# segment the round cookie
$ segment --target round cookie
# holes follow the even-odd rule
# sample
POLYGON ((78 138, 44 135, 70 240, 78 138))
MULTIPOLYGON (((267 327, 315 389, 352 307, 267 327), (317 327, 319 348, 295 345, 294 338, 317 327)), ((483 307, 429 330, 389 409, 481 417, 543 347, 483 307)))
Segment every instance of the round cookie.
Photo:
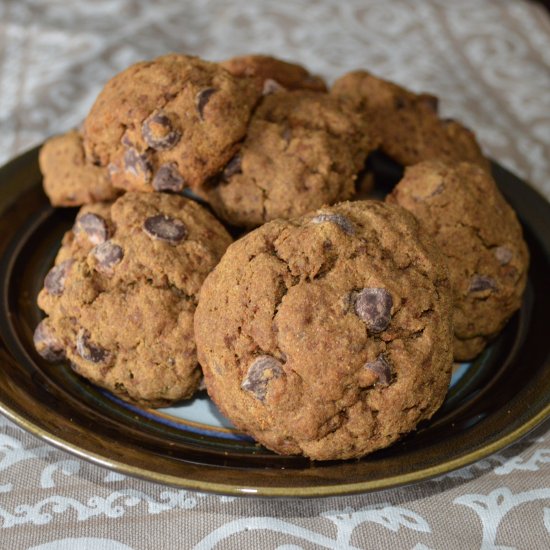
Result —
POLYGON ((47 140, 42 147, 39 154, 39 164, 43 177, 43 184, 44 190, 53 206, 73 206, 115 199, 120 192, 112 186, 108 172, 105 168, 86 162, 81 135, 75 129, 62 135, 56 136, 47 140))
POLYGON ((261 94, 254 79, 234 77, 217 64, 178 54, 171 54, 146 62, 137 63, 112 78, 99 95, 85 121, 84 130, 84 142, 87 159, 109 169, 113 185, 126 190, 143 191, 180 191, 187 187, 197 189, 210 177, 220 171, 236 152, 246 132, 251 113, 261 94))
POLYGON ((326 204, 331 204, 351 198, 355 192, 355 179, 364 164, 368 151, 373 150, 377 145, 364 130, 361 119, 342 102, 327 94, 300 90, 291 92, 283 91, 266 96, 254 114, 246 137, 239 152, 226 167, 221 178, 214 183, 205 195, 218 216, 232 225, 251 228, 276 218, 291 218, 305 213, 326 204))
POLYGON ((295 220, 275 220, 253 231, 231 245, 203 285, 195 317, 195 334, 198 354, 209 395, 231 421, 268 448, 283 454, 303 454, 317 461, 358 457, 387 446, 433 415, 443 401, 449 384, 452 365, 451 291, 443 258, 413 216, 400 208, 373 201, 355 201, 327 207, 295 220))
POLYGON ((199 386, 201 373, 197 360, 193 331, 193 318, 200 288, 204 279, 223 254, 231 239, 219 222, 199 204, 176 195, 127 193, 112 204, 97 204, 81 209, 73 228, 65 236, 54 266, 46 277, 37 302, 48 316, 37 326, 34 337, 36 350, 47 360, 68 359, 77 373, 128 401, 150 407, 163 406, 192 396, 199 386))
POLYGON ((264 93, 276 90, 281 86, 289 90, 302 89, 308 89, 321 92, 327 92, 327 86, 321 77, 313 75, 300 65, 265 55, 245 55, 232 58, 221 62, 220 65, 233 75, 239 77, 250 77, 258 79, 260 87, 264 93))
POLYGON ((451 165, 433 161, 421 163, 406 169, 405 176, 386 200, 406 208, 419 219, 446 256, 454 297, 454 355, 456 360, 468 360, 478 355, 490 340, 500 332, 511 315, 520 307, 526 283, 528 266, 528 250, 522 236, 522 229, 513 210, 505 201, 491 176, 477 165, 466 163, 451 165))
POLYGON ((363 70, 358 70, 344 75, 335 82, 331 90, 332 95, 346 99, 367 119, 381 139, 380 150, 397 162, 405 166, 409 166, 425 160, 438 160, 450 162, 458 162, 462 161, 476 163, 488 171, 490 167, 488 161, 484 156, 472 131, 452 119, 440 119, 437 114, 438 98, 429 94, 415 94, 391 82, 380 79, 363 70))

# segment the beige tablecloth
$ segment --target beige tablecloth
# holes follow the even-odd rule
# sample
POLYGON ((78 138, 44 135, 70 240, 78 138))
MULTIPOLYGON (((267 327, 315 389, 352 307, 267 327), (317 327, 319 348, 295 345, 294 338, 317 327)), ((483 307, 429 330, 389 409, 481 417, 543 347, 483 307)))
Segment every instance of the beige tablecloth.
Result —
MULTIPOLYGON (((133 62, 171 51, 193 53, 212 60, 251 51, 264 52, 296 60, 329 79, 360 66, 413 88, 433 92, 442 98, 442 113, 462 120, 475 131, 487 153, 550 197, 550 16, 540 5, 524 1, 435 0, 259 1, 177 1, 99 0, 92 2, 73 2, 58 0, 0 0, 0 159, 1 163, 47 137, 79 124, 107 79, 133 62)), ((84 462, 33 437, 0 416, 0 549, 62 549, 127 550, 202 548, 265 549, 357 548, 440 549, 541 549, 550 547, 550 423, 545 424, 524 440, 487 459, 443 477, 404 488, 359 496, 299 501, 230 498, 183 491, 125 477, 84 462)))

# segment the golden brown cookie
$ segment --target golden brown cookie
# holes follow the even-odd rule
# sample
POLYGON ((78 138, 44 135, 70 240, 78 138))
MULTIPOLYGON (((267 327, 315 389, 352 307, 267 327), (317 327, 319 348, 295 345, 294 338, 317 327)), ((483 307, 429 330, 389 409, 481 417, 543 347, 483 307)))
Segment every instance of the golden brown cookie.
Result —
POLYGON ((452 365, 451 293, 444 260, 414 217, 402 209, 373 201, 358 201, 325 208, 295 220, 275 220, 255 230, 231 245, 203 285, 195 317, 195 332, 198 354, 210 396, 229 420, 270 449, 283 454, 302 454, 317 460, 354 458, 387 446, 415 428, 419 421, 430 418, 442 403, 448 387, 452 365))
POLYGON ((327 94, 301 90, 292 92, 281 91, 265 97, 253 116, 246 138, 239 152, 226 167, 221 178, 214 183, 206 196, 218 216, 232 225, 251 228, 276 218, 289 218, 300 215, 326 204, 331 204, 351 198, 355 192, 355 179, 364 164, 368 151, 373 150, 377 144, 364 129, 361 118, 342 102, 327 94))
POLYGON ((53 206, 75 206, 114 199, 121 192, 112 186, 108 172, 105 168, 86 162, 81 135, 74 130, 61 135, 51 138, 44 143, 39 154, 39 163, 43 178, 44 189, 53 206))
POLYGON ((313 75, 300 65, 265 55, 246 55, 231 58, 219 64, 236 77, 250 77, 258 79, 260 87, 265 94, 276 90, 281 86, 289 90, 302 89, 309 89, 314 91, 327 92, 327 86, 321 77, 313 75))
POLYGON ((380 150, 405 167, 426 160, 438 160, 452 162, 473 162, 489 170, 488 160, 484 157, 473 132, 454 120, 448 119, 440 119, 437 113, 438 101, 435 96, 428 94, 415 94, 391 82, 380 79, 365 71, 359 70, 344 75, 334 83, 331 92, 335 96, 347 99, 370 123, 381 139, 380 150))
POLYGON ((450 166, 440 162, 425 162, 406 169, 405 176, 386 200, 391 203, 398 204, 412 212, 422 223, 446 256, 454 297, 454 328, 455 334, 454 353, 456 360, 468 360, 479 354, 489 341, 498 334, 512 314, 520 307, 526 283, 528 266, 528 250, 522 236, 522 229, 514 212, 502 196, 491 176, 477 165, 465 163, 450 166))
POLYGON ((137 63, 117 75, 108 82, 98 97, 85 121, 84 130, 84 142, 87 159, 109 169, 113 185, 126 190, 143 191, 180 191, 187 187, 197 189, 209 178, 221 170, 238 150, 240 141, 245 136, 252 110, 261 94, 254 79, 234 77, 218 65, 193 57, 171 54, 146 62, 137 63))
POLYGON ((232 239, 218 221, 197 203, 176 195, 127 193, 112 204, 97 204, 81 209, 73 228, 65 236, 54 266, 47 275, 37 303, 48 315, 37 327, 34 338, 37 351, 47 360, 68 359, 77 373, 126 400, 145 406, 156 407, 191 397, 198 388, 201 372, 197 361, 193 332, 193 318, 200 288, 205 277, 218 261, 232 239))

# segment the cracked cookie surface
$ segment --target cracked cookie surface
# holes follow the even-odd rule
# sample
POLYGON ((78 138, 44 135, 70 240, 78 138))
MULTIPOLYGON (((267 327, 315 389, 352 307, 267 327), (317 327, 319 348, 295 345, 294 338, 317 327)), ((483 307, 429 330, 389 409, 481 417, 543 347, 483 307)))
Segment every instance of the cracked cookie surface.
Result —
POLYGON ((193 335, 193 318, 200 288, 204 279, 223 254, 231 239, 219 222, 200 205, 183 197, 165 194, 127 193, 112 204, 98 203, 81 209, 71 230, 66 233, 54 266, 46 277, 37 302, 47 315, 36 329, 34 339, 36 350, 47 360, 68 359, 77 373, 128 401, 147 406, 160 406, 191 397, 197 389, 201 378, 193 335))
POLYGON ((236 152, 246 132, 251 113, 261 93, 253 79, 235 77, 216 64, 185 55, 171 54, 146 62, 137 63, 112 78, 99 95, 85 121, 84 130, 84 144, 88 161, 109 168, 112 184, 125 190, 142 191, 180 191, 187 187, 198 189, 208 178, 220 171, 236 152))
POLYGON ((47 140, 42 147, 39 154, 39 163, 43 178, 43 184, 44 190, 53 206, 74 206, 115 199, 120 192, 112 186, 108 172, 105 168, 91 164, 86 161, 81 134, 74 130, 62 135, 53 137, 47 140))
POLYGON ((362 69, 345 74, 335 82, 331 90, 332 95, 349 100, 356 110, 364 116, 381 141, 380 150, 397 162, 405 166, 428 160, 438 160, 452 162, 466 161, 478 164, 489 171, 489 162, 484 156, 473 132, 455 120, 438 118, 438 98, 427 93, 416 94, 394 83, 378 78, 362 69))
POLYGON ((302 454, 317 460, 356 458, 387 446, 415 428, 420 421, 431 417, 441 404, 448 388, 452 364, 452 336, 449 281, 442 257, 413 216, 402 209, 373 201, 358 201, 325 208, 292 221, 275 220, 260 227, 234 243, 203 284, 195 318, 197 350, 210 397, 233 423, 270 449, 283 454, 302 454))
POLYGON ((360 118, 342 102, 327 94, 301 90, 292 92, 280 91, 264 98, 254 114, 247 135, 239 152, 226 167, 220 180, 212 186, 206 195, 212 207, 220 218, 235 226, 251 228, 277 218, 286 219, 304 214, 325 204, 330 204, 351 198, 355 191, 355 179, 364 164, 368 152, 376 147, 376 143, 364 129, 360 118))
POLYGON ((326 92, 327 88, 322 78, 312 74, 301 65, 285 61, 280 59, 265 55, 255 54, 234 57, 223 61, 219 64, 236 77, 251 77, 258 80, 258 85, 263 92, 268 93, 279 85, 289 90, 302 89, 308 89, 321 92, 326 92))
POLYGON ((440 247, 446 258, 453 290, 455 339, 454 352, 456 360, 468 360, 478 355, 491 339, 500 332, 509 318, 520 306, 527 279, 529 255, 520 224, 514 212, 504 199, 491 176, 477 166, 467 163, 448 165, 438 162, 425 162, 406 169, 405 176, 386 200, 406 208, 418 218, 440 247))

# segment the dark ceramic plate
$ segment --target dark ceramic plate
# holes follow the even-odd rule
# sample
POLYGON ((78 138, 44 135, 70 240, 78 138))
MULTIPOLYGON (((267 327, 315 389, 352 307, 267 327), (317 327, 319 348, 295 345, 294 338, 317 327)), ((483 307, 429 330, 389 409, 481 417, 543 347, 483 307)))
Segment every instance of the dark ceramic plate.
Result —
POLYGON ((432 420, 390 448, 357 461, 312 463, 302 458, 278 456, 258 446, 221 419, 204 395, 183 406, 161 411, 145 411, 123 404, 78 378, 65 364, 48 365, 35 353, 31 337, 41 315, 34 301, 58 248, 63 232, 71 226, 76 210, 52 209, 43 193, 35 149, 19 157, 0 170, 0 411, 26 430, 78 456, 120 472, 179 487, 238 495, 305 497, 351 494, 383 489, 426 479, 475 462, 519 439, 550 415, 550 263, 550 205, 525 183, 495 164, 494 173, 500 188, 521 218, 531 253, 530 277, 523 305, 494 344, 474 363, 459 366, 445 404, 432 420))

